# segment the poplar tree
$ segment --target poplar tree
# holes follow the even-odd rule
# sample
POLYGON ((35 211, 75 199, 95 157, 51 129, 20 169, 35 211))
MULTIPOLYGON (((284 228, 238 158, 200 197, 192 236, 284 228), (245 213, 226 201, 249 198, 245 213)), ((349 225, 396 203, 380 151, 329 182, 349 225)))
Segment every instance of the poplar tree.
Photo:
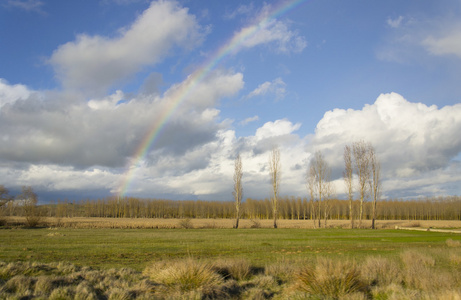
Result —
POLYGON ((235 160, 234 169, 234 177, 233 175, 234 185, 233 196, 234 196, 236 212, 236 221, 235 228, 239 228, 239 223, 241 203, 243 195, 242 178, 243 175, 242 162, 240 154, 238 154, 235 160))
POLYGON ((273 214, 274 222, 273 227, 277 228, 278 201, 279 188, 281 172, 280 151, 278 147, 274 147, 270 154, 269 161, 270 173, 272 188, 273 193, 271 199, 273 214))

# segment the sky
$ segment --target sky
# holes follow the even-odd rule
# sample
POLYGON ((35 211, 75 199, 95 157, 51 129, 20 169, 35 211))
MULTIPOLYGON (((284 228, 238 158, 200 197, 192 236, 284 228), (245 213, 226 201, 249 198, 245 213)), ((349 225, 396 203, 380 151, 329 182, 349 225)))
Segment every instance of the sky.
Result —
POLYGON ((362 140, 371 143, 381 164, 382 198, 408 198, 461 195, 461 1, 394 0, 384 1, 351 0, 311 1, 201 1, 87 0, 83 1, 37 0, 0 0, 0 182, 14 195, 24 186, 32 186, 41 202, 119 196, 177 199, 232 201, 234 159, 239 152, 242 158, 244 198, 270 198, 269 153, 277 146, 281 154, 280 195, 307 197, 306 176, 309 162, 315 151, 321 151, 332 171, 332 180, 338 198, 345 198, 343 147, 362 140))

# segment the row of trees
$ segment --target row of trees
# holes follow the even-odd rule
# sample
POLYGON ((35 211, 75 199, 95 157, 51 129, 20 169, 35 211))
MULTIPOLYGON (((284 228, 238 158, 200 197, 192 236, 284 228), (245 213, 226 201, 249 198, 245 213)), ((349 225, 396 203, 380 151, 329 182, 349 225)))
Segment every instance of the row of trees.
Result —
MULTIPOLYGON (((381 195, 380 172, 380 165, 373 146, 363 141, 358 141, 345 146, 343 155, 345 167, 343 174, 347 195, 347 201, 337 200, 331 180, 331 169, 320 151, 315 152, 309 163, 306 174, 306 184, 309 200, 298 198, 280 198, 279 193, 281 178, 281 160, 279 147, 273 148, 269 156, 269 172, 272 191, 270 198, 263 200, 255 200, 249 199, 243 204, 243 163, 239 153, 235 160, 233 197, 235 202, 178 201, 162 200, 146 200, 134 198, 119 198, 113 197, 95 201, 88 200, 84 203, 72 204, 59 202, 49 213, 59 217, 79 215, 105 217, 190 218, 230 218, 235 217, 236 221, 234 228, 238 228, 240 217, 253 218, 273 218, 273 227, 277 229, 277 221, 279 214, 283 218, 299 218, 313 220, 315 226, 321 227, 321 219, 323 218, 325 228, 330 218, 344 219, 346 215, 354 229, 356 218, 360 228, 364 217, 371 220, 374 229, 376 219, 394 219, 399 218, 410 219, 410 214, 421 219, 434 219, 434 213, 418 207, 418 212, 405 209, 406 214, 397 213, 395 208, 387 209, 388 205, 381 205, 379 211, 377 204, 381 195), (355 195, 359 196, 354 200, 355 195)), ((24 187, 23 192, 19 197, 32 208, 36 206, 37 198, 30 187, 24 187)), ((9 201, 8 192, 4 187, 0 185, 0 205, 4 210, 15 211, 14 205, 9 201), (11 203, 6 208, 5 203, 11 203)), ((445 218, 458 219, 458 209, 453 213, 441 213, 445 218)), ((440 218, 440 209, 435 209, 435 219, 440 218)), ((22 203, 23 211, 27 207, 22 203)))
MULTIPOLYGON (((361 227, 364 213, 364 204, 370 196, 372 200, 372 228, 375 229, 375 224, 377 209, 377 203, 379 199, 381 191, 380 176, 380 164, 375 153, 374 147, 369 143, 362 141, 358 141, 350 145, 346 145, 344 149, 344 157, 345 169, 343 175, 346 187, 349 204, 349 218, 351 222, 351 227, 354 228, 355 222, 354 192, 356 191, 359 195, 359 209, 358 213, 359 227, 361 227), (354 184, 354 178, 356 178, 356 184, 354 184)), ((331 170, 321 151, 316 151, 310 161, 306 175, 306 184, 310 198, 311 206, 311 218, 318 221, 313 223, 320 228, 322 216, 324 220, 324 225, 326 228, 332 205, 332 201, 335 196, 335 192, 331 180, 331 170)), ((271 152, 269 158, 270 181, 272 186, 272 194, 270 200, 272 212, 272 216, 274 219, 273 227, 277 229, 277 220, 279 208, 278 198, 281 174, 280 151, 276 146, 271 152)), ((243 193, 242 182, 243 171, 241 158, 238 154, 235 160, 234 183, 234 187, 233 194, 235 202, 236 212, 236 221, 235 228, 238 228, 241 209, 241 202, 243 193)))
MULTIPOLYGON (((231 219, 235 217, 235 203, 231 201, 195 201, 189 200, 183 201, 159 199, 121 198, 109 197, 103 199, 75 201, 59 201, 46 205, 40 205, 36 207, 42 216, 62 218, 67 217, 97 217, 120 218, 225 218, 231 219)), ((389 199, 380 201, 376 211, 376 220, 461 220, 461 197, 457 196, 429 198, 415 200, 389 199)), ((310 199, 298 197, 278 197, 278 219, 304 220, 318 224, 317 207, 310 199)), ((248 198, 240 204, 240 218, 247 219, 273 219, 272 199, 256 199, 248 198)), ((349 201, 333 198, 328 200, 330 209, 327 214, 327 220, 350 220, 349 201)), ((20 201, 12 201, 5 204, 2 208, 3 215, 12 216, 22 216, 27 213, 20 201)), ((372 201, 363 203, 363 220, 372 220, 373 214, 372 201)), ((360 200, 353 200, 353 214, 358 216, 360 200)), ((322 213, 322 219, 326 216, 322 213)))

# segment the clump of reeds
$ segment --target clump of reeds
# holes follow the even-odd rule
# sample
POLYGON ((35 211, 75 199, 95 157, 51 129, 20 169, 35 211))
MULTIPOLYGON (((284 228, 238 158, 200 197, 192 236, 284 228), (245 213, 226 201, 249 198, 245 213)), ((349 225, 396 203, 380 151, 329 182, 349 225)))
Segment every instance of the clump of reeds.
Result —
POLYGON ((325 258, 318 258, 315 266, 311 265, 307 265, 300 270, 296 277, 296 289, 301 290, 309 294, 323 296, 331 297, 335 299, 349 294, 353 294, 365 292, 366 287, 361 278, 359 270, 354 262, 336 261, 325 258))
POLYGON ((397 284, 401 284, 403 279, 401 272, 400 267, 397 262, 393 261, 389 259, 378 256, 376 257, 371 256, 366 258, 362 265, 360 267, 361 272, 361 276, 364 281, 367 285, 374 286, 378 285, 385 286, 395 283, 397 284))
POLYGON ((253 269, 250 262, 246 259, 242 258, 238 258, 234 259, 219 260, 213 263, 213 268, 226 279, 230 278, 238 281, 249 280, 253 274, 253 269))
POLYGON ((174 291, 183 293, 187 292, 196 291, 205 294, 213 293, 219 285, 223 283, 223 279, 219 274, 215 272, 210 264, 188 258, 190 259, 180 260, 168 263, 164 262, 154 263, 146 268, 143 273, 148 276, 153 282, 161 284, 166 290, 166 292, 170 293, 174 291))

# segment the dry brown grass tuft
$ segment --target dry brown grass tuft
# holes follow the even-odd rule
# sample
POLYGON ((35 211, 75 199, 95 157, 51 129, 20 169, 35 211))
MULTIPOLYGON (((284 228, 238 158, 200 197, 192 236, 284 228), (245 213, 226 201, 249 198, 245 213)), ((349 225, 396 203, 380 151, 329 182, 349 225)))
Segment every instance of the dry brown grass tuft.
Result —
POLYGON ((459 288, 459 282, 453 272, 441 269, 436 267, 436 262, 434 258, 427 254, 425 254, 413 250, 409 250, 401 253, 401 259, 404 265, 403 272, 403 276, 405 287, 412 289, 415 289, 423 291, 438 291, 449 290, 455 288, 459 288))
POLYGON ((393 283, 397 284, 401 284, 403 279, 399 265, 395 262, 389 259, 378 256, 376 257, 370 257, 372 256, 366 258, 364 262, 360 268, 361 272, 361 276, 365 283, 370 286, 377 285, 385 286, 393 283))
POLYGON ((317 261, 315 266, 306 266, 296 275, 296 289, 301 290, 310 294, 331 297, 335 299, 349 294, 353 294, 365 292, 366 287, 361 279, 359 270, 356 265, 352 262, 334 261, 330 259, 320 258, 317 261))
POLYGON ((213 263, 213 269, 227 279, 230 278, 240 281, 247 280, 251 278, 252 274, 252 267, 248 259, 241 258, 235 259, 218 260, 213 263))
POLYGON ((450 238, 446 240, 446 244, 448 247, 452 247, 454 248, 459 247, 461 246, 461 242, 458 240, 454 240, 450 238))
POLYGON ((195 291, 205 294, 210 293, 214 293, 223 282, 223 278, 213 270, 213 268, 210 264, 191 259, 186 259, 167 263, 163 262, 153 264, 149 266, 144 270, 144 274, 148 276, 153 281, 160 284, 166 288, 166 292, 170 294, 173 290, 181 293, 195 291))

